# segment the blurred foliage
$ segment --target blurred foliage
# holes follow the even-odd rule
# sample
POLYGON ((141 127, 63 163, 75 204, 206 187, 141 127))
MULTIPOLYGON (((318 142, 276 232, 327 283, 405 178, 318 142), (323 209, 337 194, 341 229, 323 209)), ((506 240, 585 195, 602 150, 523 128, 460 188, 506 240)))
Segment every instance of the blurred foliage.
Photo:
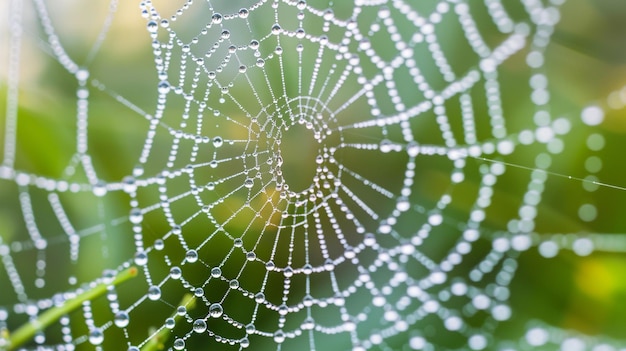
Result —
MULTIPOLYGON (((562 17, 546 55, 545 72, 550 78, 552 116, 564 116, 576 122, 567 138, 565 152, 553 159, 552 172, 582 178, 588 151, 582 138, 589 133, 578 119, 578 112, 590 102, 603 102, 609 93, 626 84, 626 3, 618 0, 569 0, 562 8, 562 17)), ((626 255, 606 253, 581 258, 567 251, 549 260, 532 250, 519 256, 519 269, 510 289, 514 318, 500 325, 494 333, 498 337, 518 339, 530 319, 589 334, 621 338, 626 327, 626 284, 620 278, 626 270, 626 255)), ((75 157, 76 83, 50 55, 41 53, 40 30, 34 25, 25 32, 19 98, 16 169, 55 179, 86 182, 75 157)), ((75 228, 95 228, 82 239, 78 262, 68 260, 66 235, 46 203, 47 191, 32 189, 31 194, 39 226, 50 239, 46 271, 46 286, 42 289, 32 286, 37 274, 33 270, 20 272, 30 298, 44 298, 72 288, 67 278, 75 276, 79 282, 95 280, 105 269, 119 266, 135 254, 130 225, 125 219, 130 211, 127 195, 115 192, 98 199, 87 193, 60 193, 75 228)), ((148 112, 154 109, 156 79, 144 20, 139 17, 135 2, 122 2, 102 48, 89 64, 91 78, 104 82, 107 88, 148 112)), ((551 176, 539 206, 536 230, 543 233, 625 232, 626 222, 621 212, 626 206, 625 191, 603 187, 592 193, 583 191, 580 181, 551 176), (590 224, 579 220, 577 212, 582 199, 598 205, 599 218, 590 224)), ((107 182, 117 182, 132 172, 144 141, 149 122, 105 92, 90 88, 89 109, 89 154, 100 177, 107 182)), ((64 45, 73 57, 89 58, 90 46, 99 31, 89 24, 101 22, 83 13, 100 14, 103 6, 94 2, 72 2, 72 6, 49 6, 64 45)), ((535 108, 530 101, 524 50, 502 65, 499 77, 507 124, 515 131, 526 125, 535 108)), ((486 231, 506 230, 507 221, 515 216, 527 186, 530 170, 510 167, 494 188, 494 204, 487 209, 486 231)), ((605 123, 597 128, 608 144, 601 154, 604 168, 599 175, 603 182, 624 187, 623 151, 626 126, 624 109, 610 110, 605 123)), ((430 158, 418 161, 415 202, 430 208, 449 187, 450 162, 430 158)), ((2 241, 15 248, 28 241, 18 203, 18 187, 14 182, 0 181, 0 232, 2 241)), ((403 172, 407 159, 390 155, 369 158, 358 152, 344 154, 344 162, 393 188, 394 174, 403 172)), ((158 327, 170 315, 186 289, 165 282, 162 305, 140 305, 132 312, 131 334, 142 325, 158 327)), ((454 200, 445 213, 454 223, 467 217, 478 191, 480 174, 470 174, 451 192, 454 200)), ((477 65, 477 59, 468 59, 466 40, 452 24, 437 33, 453 67, 463 70, 477 65)), ((256 219, 256 213, 242 214, 244 220, 226 225, 229 232, 274 237, 275 229, 266 226, 266 218, 256 219)), ((144 240, 148 247, 170 229, 160 213, 154 212, 145 215, 144 240)), ((218 264, 229 251, 232 242, 218 235, 201 251, 207 265, 218 264)), ((118 288, 121 306, 128 306, 148 289, 144 281, 138 279, 118 288)), ((503 160, 532 169, 540 146, 531 145, 503 160)), ((195 236, 185 237, 194 246, 205 240, 214 225, 198 219, 184 229, 195 236)), ((435 123, 426 121, 414 126, 417 140, 436 138, 440 134, 435 123)), ((215 217, 226 218, 243 205, 244 197, 230 196, 215 217)), ((183 259, 185 251, 170 236, 162 253, 175 262, 183 259)), ((153 153, 166 159, 172 140, 165 134, 158 134, 153 153)), ((115 349, 123 338, 122 330, 107 329, 104 349, 115 349)), ((184 277, 194 285, 204 281, 211 267, 199 267, 184 277)), ((17 267, 32 265, 36 251, 25 249, 15 256, 17 267)), ((317 340, 319 349, 330 348, 350 342, 346 336, 317 340)), ((487 114, 484 91, 477 91, 474 114, 479 117, 487 114)), ((150 271, 155 281, 162 279, 170 269, 155 259, 150 271)), ((138 195, 143 203, 159 203, 158 194, 153 186, 138 195)), ((233 255, 222 270, 234 275, 245 259, 233 255)), ((0 77, 0 111, 6 111, 6 68, 0 77)), ((430 244, 432 252, 447 251, 450 238, 442 229, 442 241, 430 244)), ((252 268, 245 272, 251 286, 258 286, 262 269, 252 268)), ((218 300, 228 288, 224 286, 204 293, 209 301, 218 300)), ((229 295, 229 306, 249 306, 250 299, 229 295)), ((281 296, 281 282, 271 282, 265 295, 281 296)), ((504 37, 485 27, 487 41, 495 45, 504 37)), ((183 192, 190 184, 169 184, 168 196, 183 192)), ((183 213, 193 213, 195 204, 182 202, 174 205, 183 213)), ((0 306, 10 306, 16 302, 11 294, 0 294, 0 306)), ((479 26, 488 23, 486 12, 477 10, 473 15, 479 26)), ((259 319, 271 325, 276 323, 275 313, 260 313, 259 319)), ((348 8, 347 2, 335 2, 337 16, 348 8)), ((110 313, 93 313, 98 323, 111 318, 110 313)), ((428 319, 417 327, 436 335, 428 319)), ((93 309, 107 311, 106 301, 94 301, 93 309)), ((294 281, 294 299, 300 299, 304 291, 294 281)), ((192 316, 201 317, 207 314, 202 308, 189 311, 192 316)), ((432 82, 442 78, 426 69, 424 73, 432 82)), ((483 161, 469 159, 470 169, 478 169, 483 161)), ((5 113, 0 114, 0 135, 4 135, 5 113)), ((460 131, 461 119, 451 115, 451 122, 460 131)), ((251 206, 263 212, 264 197, 251 206)), ((1 271, 2 287, 8 287, 7 272, 1 271)), ((230 330, 216 321, 211 327, 224 332, 230 330)), ((405 224, 408 233, 423 217, 405 224)), ((206 341, 194 336, 187 342, 199 345, 206 341)), ((424 51, 423 63, 426 68, 432 59, 424 51)), ((339 315, 315 317, 338 321, 339 315)), ((268 240, 260 245, 270 251, 272 242, 268 240)), ((271 337, 257 340, 273 346, 271 337)), ((288 72, 295 70, 295 63, 287 62, 288 72)), ((160 167, 145 170, 152 177, 160 167)), ((408 23, 400 32, 414 31, 408 23)), ((145 340, 147 333, 130 339, 145 340)), ((23 320, 8 326, 14 330, 23 320)), ((77 322, 71 328, 86 329, 77 322)), ((455 231, 454 225, 448 225, 446 231, 455 231)), ((390 130, 392 136, 399 136, 399 131, 390 130)), ((343 274, 354 275, 348 267, 343 274)), ((390 45, 383 40, 375 45, 390 45)))

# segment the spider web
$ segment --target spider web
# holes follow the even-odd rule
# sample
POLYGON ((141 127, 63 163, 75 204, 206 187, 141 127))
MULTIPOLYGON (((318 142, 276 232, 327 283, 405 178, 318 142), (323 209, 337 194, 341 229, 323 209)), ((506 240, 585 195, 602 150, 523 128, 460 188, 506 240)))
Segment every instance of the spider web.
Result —
MULTIPOLYGON (((602 335, 592 337, 535 319, 514 307, 515 277, 531 256, 545 268, 559 258, 613 252, 624 253, 626 240, 619 234, 601 234, 593 224, 605 207, 590 196, 599 190, 620 196, 619 178, 599 182, 606 137, 599 129, 608 110, 624 106, 619 90, 601 102, 580 107, 552 89, 546 56, 564 1, 353 1, 166 2, 145 0, 131 7, 114 1, 99 7, 99 28, 84 40, 80 28, 66 29, 63 14, 48 2, 12 0, 8 8, 3 161, 1 169, 3 208, 0 248, 2 258, 0 328, 10 330, 113 276, 133 265, 140 268, 140 278, 121 286, 109 286, 106 298, 89 301, 34 337, 30 349, 145 349, 170 328, 163 343, 167 349, 349 349, 462 350, 547 348, 613 350, 625 343, 602 335), (53 117, 39 119, 26 94, 30 55, 43 61, 74 104, 53 117), (556 215, 548 198, 573 180, 581 191, 567 196, 573 216, 556 215), (138 40, 113 31, 124 18, 143 27, 138 40), (560 158, 576 151, 585 154, 584 168, 573 167, 560 158), (56 156, 65 164, 60 168, 45 161, 56 156), (88 51, 73 42, 89 40, 88 51), (193 294, 194 302, 182 302, 184 294, 193 294)), ((53 97, 43 95, 36 98, 57 107, 53 97)))

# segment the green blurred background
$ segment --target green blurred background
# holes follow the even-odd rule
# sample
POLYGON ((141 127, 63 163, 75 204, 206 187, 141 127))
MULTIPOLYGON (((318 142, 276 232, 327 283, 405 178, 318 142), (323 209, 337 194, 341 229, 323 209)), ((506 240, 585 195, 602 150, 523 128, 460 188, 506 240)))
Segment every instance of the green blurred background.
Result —
MULTIPOLYGON (((581 179, 588 175, 584 165, 589 156, 599 156, 603 168, 595 174, 604 183, 624 187, 625 112, 615 94, 626 82, 626 3, 618 0, 568 0, 561 8, 561 17, 547 51, 543 71, 549 79, 552 117, 565 117, 572 122, 571 132, 564 137, 565 151, 554 157, 549 171, 581 179), (606 108, 605 122, 597 127, 586 126, 579 120, 580 111, 591 103, 606 108), (588 149, 585 139, 594 133, 604 136, 605 148, 594 153, 588 149)), ((57 33, 70 57, 89 68, 91 78, 106 84, 106 92, 90 87, 89 108, 89 152, 98 175, 104 182, 119 182, 133 171, 144 143, 149 122, 110 95, 117 94, 148 113, 154 110, 157 84, 149 37, 135 2, 120 2, 101 48, 92 53, 92 44, 99 35, 109 5, 105 2, 64 1, 47 5, 57 33)), ((96 199, 90 191, 58 194, 74 227, 83 231, 78 262, 69 260, 67 240, 47 201, 48 191, 30 188, 36 220, 50 247, 46 248, 45 288, 35 288, 35 262, 42 253, 30 247, 20 208, 18 186, 12 181, 0 180, 0 233, 3 243, 12 247, 12 256, 31 299, 43 299, 75 287, 69 279, 74 276, 79 283, 91 281, 101 276, 103 271, 131 261, 135 251, 130 225, 126 219, 130 210, 128 195, 118 190, 96 199)), ((545 259, 533 248, 519 255, 517 272, 509 289, 513 318, 494 329, 493 340, 519 340, 533 320, 594 336, 625 341, 626 319, 626 254, 597 252, 583 258, 567 249, 554 258, 545 259)), ((87 183, 80 169, 73 175, 67 165, 76 165, 76 80, 52 58, 30 3, 24 5, 24 33, 21 44, 16 170, 47 177, 87 183)), ((535 231, 548 235, 562 233, 609 233, 625 243, 625 191, 603 186, 590 193, 581 181, 550 175, 539 205, 535 231), (593 221, 580 220, 578 212, 583 203, 593 203, 599 212, 593 221)), ((524 62, 525 50, 506 61, 498 71, 506 124, 512 132, 534 127, 531 117, 535 108, 529 98, 529 70, 524 62)), ((506 230, 508 221, 516 216, 532 172, 511 166, 494 187, 493 205, 486 210, 487 218, 483 225, 486 234, 506 230)), ((482 161, 469 159, 465 182, 456 185, 452 193, 453 203, 445 209, 446 226, 432 233, 440 238, 422 248, 445 252, 459 235, 457 225, 465 220, 476 198, 482 161)), ((445 161, 427 158, 418 161, 414 202, 431 209, 449 185, 451 165, 445 161)), ((130 342, 137 343, 147 338, 147 326, 158 326, 173 310, 187 288, 167 283, 158 309, 147 303, 141 304, 131 313, 130 342)), ((346 152, 343 156, 350 166, 392 188, 406 167, 406 157, 346 152)), ((478 65, 457 25, 445 21, 437 27, 437 35, 451 65, 462 71, 478 65)), ((148 247, 171 229, 158 211, 144 215, 143 240, 148 247)), ((486 41, 494 46, 505 37, 497 33, 482 5, 472 4, 472 14, 486 41)), ((535 144, 523 147, 501 160, 526 167, 535 167, 535 157, 546 148, 535 144)), ((148 289, 142 277, 117 288, 121 307, 131 305, 148 289)), ((219 235, 200 255, 208 265, 219 263, 232 243, 219 235)), ((411 327, 440 343, 462 348, 463 340, 446 340, 445 334, 437 334, 438 321, 426 320, 411 327)), ((7 51, 2 49, 0 80, 0 135, 4 135, 7 88, 7 51)), ((237 320, 245 320, 254 306, 248 298, 230 296, 225 308, 237 320)), ((427 121, 415 126, 416 139, 442 144, 436 123, 427 121)), ((197 31, 208 18, 200 11, 177 23, 181 37, 197 31)), ((241 233, 253 222, 251 232, 263 230, 264 222, 244 213, 227 230, 241 233)), ((341 349, 350 342, 348 336, 316 337, 318 348, 341 349)), ((204 240, 209 223, 188 224, 185 239, 196 244, 204 240)), ((152 154, 166 159, 171 147, 171 136, 158 132, 152 154)), ((121 329, 107 328, 104 349, 115 349, 126 343, 121 329)), ((169 238, 165 250, 150 257, 168 256, 175 262, 181 260, 185 251, 169 238)), ((93 302, 96 322, 101 324, 112 319, 106 300, 93 302)), ((159 202, 155 185, 138 194, 141 208, 159 202)), ((473 95, 475 116, 486 116, 485 93, 478 89, 473 95)), ((197 285, 209 272, 208 266, 185 270, 186 278, 197 285)), ((169 269, 160 259, 151 258, 150 272, 161 280, 169 269)), ((187 181, 168 181, 168 197, 189 190, 187 181)), ((248 287, 260 286, 257 276, 264 268, 252 267, 244 272, 248 287)), ((316 321, 339 322, 337 309, 319 310, 316 321)), ((427 52, 417 53, 424 61, 423 74, 437 86, 438 74, 429 70, 427 52)), ((480 259, 491 245, 483 240, 469 256, 469 261, 480 259)), ((211 302, 223 296, 228 287, 215 284, 206 296, 211 302)), ((1 292, 0 305, 10 309, 18 302, 12 293, 1 292)), ((198 210, 191 201, 179 204, 178 215, 182 218, 198 210)), ((232 329, 217 322, 210 327, 233 339, 244 336, 242 331, 228 336, 232 329)), ((244 260, 234 255, 223 270, 233 275, 244 260)), ((87 327, 78 315, 72 325, 74 335, 87 334, 87 327)), ((256 326, 277 324, 275 313, 261 314, 256 326)), ((417 215, 397 231, 409 233, 424 218, 417 215)), ((349 12, 350 4, 336 1, 333 6, 337 18, 349 12)), ((7 14, 3 14, 1 48, 8 48, 7 14)), ((302 280, 294 279, 292 293, 295 300, 303 298, 302 280)), ((382 140, 380 133, 364 131, 354 140, 382 140)), ((166 118, 177 121, 176 111, 183 102, 172 100, 166 118)), ((147 166, 145 177, 151 177, 164 166, 154 161, 147 166)), ((520 6, 508 3, 513 17, 521 20, 526 18, 520 6)), ((7 322, 11 331, 28 318, 18 314, 7 322)), ((271 16, 259 16, 257 28, 269 28, 273 21, 271 16)), ((12 290, 5 270, 0 271, 1 290, 12 290)), ((255 350, 275 345, 271 338, 258 338, 255 350)), ((244 200, 238 192, 224 207, 237 208, 244 200)), ((295 79, 296 62, 288 61, 285 77, 295 79)), ((281 296, 281 288, 271 287, 266 293, 267 300, 281 296)), ((388 340, 390 348, 406 349, 405 340, 388 340)), ((55 325, 47 335, 50 340, 58 340, 60 327, 55 325)), ((155 5, 172 14, 177 5, 166 3, 155 5)), ((207 314, 203 305, 189 313, 196 318, 207 314)), ((219 130, 238 138, 240 131, 221 126, 219 130)), ((209 345, 196 335, 189 340, 189 345, 209 345)), ((328 1, 309 1, 309 5, 326 9, 328 1)), ((389 212, 392 204, 380 203, 379 213, 389 212)), ((321 296, 329 294, 324 279, 320 279, 321 296)), ((436 2, 424 2, 416 6, 428 11, 436 2)), ((345 268, 345 279, 353 281, 355 273, 345 268)), ((415 29, 405 24, 399 31, 411 34, 415 29)), ((307 339, 301 337, 284 348, 294 347, 307 339)), ((188 323, 176 330, 181 334, 190 329, 188 323)), ((235 10, 246 4, 232 3, 226 6, 235 10)), ((460 117, 450 121, 459 131, 460 117)), ((358 305, 371 303, 365 296, 358 305)), ((84 342, 79 349, 92 349, 84 342)), ((292 323, 300 324, 299 316, 292 323)))

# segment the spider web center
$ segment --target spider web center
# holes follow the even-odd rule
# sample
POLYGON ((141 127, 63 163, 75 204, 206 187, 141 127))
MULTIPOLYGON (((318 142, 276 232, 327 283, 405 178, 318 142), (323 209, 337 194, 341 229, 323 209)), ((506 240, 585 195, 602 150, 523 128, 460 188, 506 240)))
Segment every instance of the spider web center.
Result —
POLYGON ((320 143, 315 140, 312 129, 307 127, 307 123, 302 120, 302 123, 297 123, 285 129, 283 133, 280 147, 280 151, 283 162, 282 167, 283 177, 290 190, 296 192, 300 192, 305 190, 311 186, 315 175, 317 166, 316 159, 319 153, 320 143))

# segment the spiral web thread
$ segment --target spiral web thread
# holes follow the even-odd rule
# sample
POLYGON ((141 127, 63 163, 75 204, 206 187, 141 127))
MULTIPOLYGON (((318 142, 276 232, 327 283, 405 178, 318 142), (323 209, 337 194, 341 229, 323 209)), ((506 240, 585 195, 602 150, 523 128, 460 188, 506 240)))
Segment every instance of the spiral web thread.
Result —
MULTIPOLYGON (((139 5, 145 26, 143 45, 152 49, 151 70, 156 79, 143 84, 153 104, 145 106, 109 87, 106 76, 95 76, 90 68, 121 10, 112 0, 100 33, 82 64, 68 53, 56 29, 62 22, 49 14, 51 3, 10 1, 3 158, 0 174, 3 186, 14 190, 9 201, 20 209, 22 230, 14 236, 2 232, 3 293, 0 326, 10 329, 88 288, 77 276, 78 267, 101 259, 110 271, 91 273, 91 284, 105 281, 131 264, 140 267, 141 281, 133 291, 111 286, 103 307, 93 300, 34 338, 32 349, 142 349, 164 329, 173 329, 165 344, 175 350, 205 347, 267 349, 530 349, 541 346, 574 349, 614 350, 624 343, 606 338, 593 338, 531 320, 513 340, 497 337, 498 327, 517 317, 508 300, 521 257, 532 250, 549 259, 569 250, 582 257, 600 251, 624 252, 626 240, 618 234, 544 234, 535 225, 546 183, 576 179, 589 194, 601 187, 624 190, 598 181, 599 168, 589 166, 587 177, 577 178, 550 168, 552 158, 562 153, 573 126, 585 126, 587 150, 596 161, 605 141, 593 128, 602 122, 605 109, 620 103, 618 91, 605 104, 586 106, 575 119, 553 115, 544 55, 559 19, 562 1, 445 1, 416 3, 401 0, 340 2, 275 0, 250 3, 211 1, 181 2, 178 7, 144 0, 139 5), (19 166, 20 76, 25 38, 38 38, 38 53, 60 65, 76 87, 74 154, 62 174, 40 174, 19 166), (90 104, 97 96, 142 123, 143 140, 133 157, 134 167, 120 180, 109 179, 92 154, 90 130, 94 117, 90 104), (533 107, 521 122, 505 103, 502 72, 507 64, 523 66, 525 93, 517 99, 533 107), (491 210, 499 205, 497 184, 510 173, 522 174, 527 183, 517 190, 513 214, 500 226, 489 226, 491 210), (459 212, 459 188, 472 179, 476 187, 466 211, 459 212), (105 199, 123 196, 124 215, 106 214, 105 199), (96 206, 87 220, 69 209, 77 200, 96 206), (97 257, 86 257, 85 242, 102 246, 97 257), (178 305, 185 292, 195 295, 195 307, 178 305), (71 268, 50 272, 59 255, 71 268), (27 28, 30 9, 37 17, 38 29, 27 28), (112 253, 124 245, 134 256, 118 257, 112 253), (47 288, 57 279, 58 292, 52 296, 47 288)), ((593 222, 598 208, 583 197, 578 220, 593 222)))

